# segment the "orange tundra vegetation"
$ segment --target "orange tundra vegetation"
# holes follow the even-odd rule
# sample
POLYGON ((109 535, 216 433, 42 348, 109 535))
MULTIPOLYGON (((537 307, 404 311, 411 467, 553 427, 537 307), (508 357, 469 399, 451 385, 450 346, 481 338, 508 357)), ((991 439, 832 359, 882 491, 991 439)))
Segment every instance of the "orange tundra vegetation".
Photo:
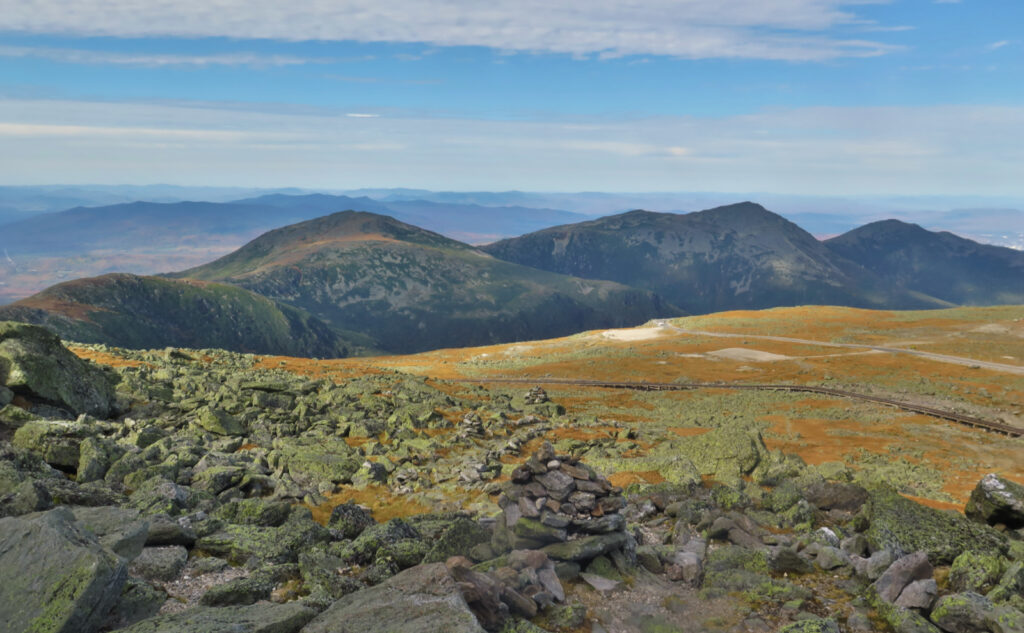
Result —
MULTIPOLYGON (((782 308, 759 311, 737 311, 671 321, 679 329, 737 333, 751 338, 715 338, 664 327, 589 332, 550 340, 433 351, 414 355, 318 360, 268 356, 258 357, 256 368, 277 369, 340 382, 362 375, 399 371, 429 377, 433 386, 458 397, 481 398, 469 388, 476 378, 531 378, 666 382, 790 383, 832 386, 954 409, 1024 427, 1024 375, 888 352, 814 345, 814 341, 915 348, 1024 367, 1024 306, 913 312, 876 311, 831 307, 782 308), (810 340, 806 343, 764 340, 757 336, 784 336, 810 340)), ((962 507, 978 479, 992 471, 1024 484, 1022 440, 964 427, 931 417, 900 412, 884 423, 865 424, 854 419, 815 418, 815 411, 854 406, 850 400, 810 396, 784 404, 767 402, 759 420, 765 424, 766 446, 797 454, 810 464, 840 460, 852 450, 922 461, 942 473, 942 491, 957 502, 923 500, 937 507, 962 507)), ((691 392, 659 392, 659 407, 637 393, 581 386, 561 388, 546 386, 551 398, 566 407, 568 416, 591 416, 641 429, 658 421, 664 433, 685 436, 705 431, 663 419, 668 411, 685 412, 691 392)), ((660 481, 660 473, 610 473, 617 485, 660 481)), ((882 405, 860 403, 856 406, 889 413, 894 411, 882 405)), ((599 426, 577 431, 578 437, 607 430, 599 426)), ((97 362, 117 363, 115 358, 95 356, 97 362)), ((485 385, 488 390, 502 389, 499 385, 485 385)))

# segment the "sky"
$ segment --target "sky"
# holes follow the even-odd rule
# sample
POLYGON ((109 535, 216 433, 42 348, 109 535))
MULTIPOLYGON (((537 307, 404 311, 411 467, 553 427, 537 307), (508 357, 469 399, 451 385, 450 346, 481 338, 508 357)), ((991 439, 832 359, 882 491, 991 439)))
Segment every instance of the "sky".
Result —
POLYGON ((68 183, 221 185, 312 188, 413 187, 441 190, 625 191, 751 191, 807 195, 969 195, 1024 196, 1024 2, 1015 0, 308 0, 0 0, 0 185, 68 183))

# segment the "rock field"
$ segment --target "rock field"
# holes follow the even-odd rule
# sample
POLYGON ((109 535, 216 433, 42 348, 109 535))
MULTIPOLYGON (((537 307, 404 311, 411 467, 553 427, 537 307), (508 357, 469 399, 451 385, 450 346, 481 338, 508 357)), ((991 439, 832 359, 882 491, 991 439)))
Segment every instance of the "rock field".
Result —
POLYGON ((650 454, 665 483, 619 487, 612 483, 616 457, 643 449, 626 428, 605 438, 580 439, 567 432, 552 442, 547 434, 611 422, 573 420, 538 387, 513 397, 476 388, 470 397, 437 381, 385 370, 336 383, 256 367, 254 356, 211 350, 118 351, 116 368, 80 360, 43 328, 0 322, 0 633, 189 632, 203 633, 580 632, 603 633, 896 631, 930 633, 1024 633, 1024 487, 993 473, 979 482, 964 514, 922 506, 883 483, 865 483, 841 462, 808 467, 799 457, 768 450, 756 431, 724 427, 699 436, 675 438, 650 454))

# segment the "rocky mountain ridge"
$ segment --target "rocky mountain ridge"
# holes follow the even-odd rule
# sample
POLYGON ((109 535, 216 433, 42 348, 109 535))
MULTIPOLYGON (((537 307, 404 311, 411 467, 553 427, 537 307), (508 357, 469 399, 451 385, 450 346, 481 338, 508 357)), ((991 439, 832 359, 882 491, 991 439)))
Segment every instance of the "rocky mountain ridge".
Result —
POLYGON ((796 225, 754 203, 746 202, 683 215, 638 210, 581 223, 556 227, 486 245, 483 250, 499 258, 530 265, 547 270, 589 278, 609 279, 652 291, 690 313, 698 314, 726 310, 813 304, 876 308, 924 308, 944 306, 944 302, 898 285, 886 284, 879 274, 837 254, 796 225))

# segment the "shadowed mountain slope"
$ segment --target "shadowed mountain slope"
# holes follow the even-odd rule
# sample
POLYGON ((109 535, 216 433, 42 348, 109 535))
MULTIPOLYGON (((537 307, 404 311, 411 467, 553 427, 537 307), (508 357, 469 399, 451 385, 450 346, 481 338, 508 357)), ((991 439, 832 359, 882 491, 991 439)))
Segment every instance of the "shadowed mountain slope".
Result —
POLYGON ((555 227, 488 245, 482 249, 498 258, 547 270, 589 278, 608 279, 653 291, 685 310, 695 313, 806 304, 835 304, 862 307, 936 308, 940 302, 887 288, 874 274, 838 256, 801 228, 756 204, 747 202, 684 215, 639 210, 582 223, 555 227))
POLYGON ((130 348, 160 348, 164 347, 215 348, 244 352, 326 357, 345 357, 359 347, 307 313, 234 286, 194 281, 184 281, 124 274, 111 274, 62 283, 20 301, 0 308, 0 319, 32 323, 46 326, 65 339, 88 343, 101 343, 130 348))
POLYGON ((824 242, 830 250, 872 271, 894 287, 905 287, 952 303, 972 305, 1024 304, 1024 252, 1002 247, 981 244, 946 232, 931 232, 917 225, 894 220, 885 220, 866 225, 824 242))
POLYGON ((681 313, 651 293, 611 282, 577 279, 500 261, 468 245, 387 217, 370 213, 346 211, 269 232, 219 260, 175 275, 234 284, 310 312, 337 328, 361 332, 375 339, 381 349, 402 352, 558 336, 589 329, 640 323, 651 318, 681 313))

